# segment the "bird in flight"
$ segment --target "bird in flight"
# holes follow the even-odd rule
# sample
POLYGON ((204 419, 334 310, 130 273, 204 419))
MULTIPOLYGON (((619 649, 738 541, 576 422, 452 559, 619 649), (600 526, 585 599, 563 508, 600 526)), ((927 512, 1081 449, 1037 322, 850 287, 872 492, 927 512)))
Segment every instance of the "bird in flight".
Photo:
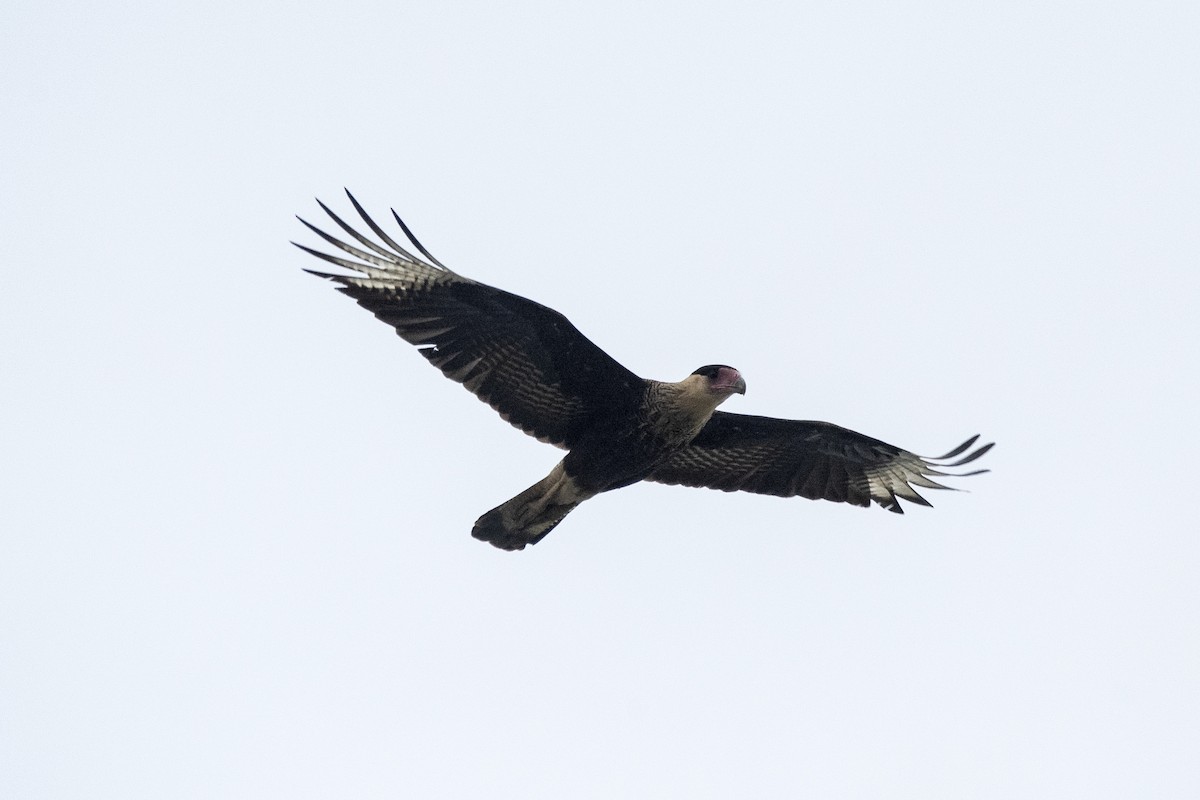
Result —
POLYGON ((355 245, 342 241, 298 217, 307 228, 346 256, 332 255, 292 242, 301 249, 354 275, 306 270, 339 284, 337 288, 391 327, 445 375, 468 389, 521 431, 568 452, 545 478, 478 518, 471 535, 504 550, 521 550, 544 539, 577 505, 598 494, 642 481, 842 502, 865 507, 873 502, 890 511, 903 514, 900 500, 931 506, 913 487, 948 489, 932 477, 964 477, 988 471, 946 472, 977 460, 994 445, 976 446, 978 434, 939 458, 927 458, 833 424, 727 413, 716 408, 734 394, 745 394, 747 384, 736 368, 717 364, 702 366, 677 383, 645 379, 628 370, 585 336, 561 313, 528 299, 472 280, 447 268, 424 248, 393 209, 392 215, 416 255, 383 230, 347 190, 349 201, 378 242, 358 231, 318 200, 318 205, 355 245))

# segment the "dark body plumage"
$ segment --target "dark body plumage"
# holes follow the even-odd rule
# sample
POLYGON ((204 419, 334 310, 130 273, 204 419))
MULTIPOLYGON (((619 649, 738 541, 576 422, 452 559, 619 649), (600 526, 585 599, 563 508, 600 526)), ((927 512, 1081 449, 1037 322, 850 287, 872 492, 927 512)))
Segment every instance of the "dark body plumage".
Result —
POLYGON ((339 257, 297 245, 317 257, 360 274, 351 276, 309 271, 339 283, 342 291, 392 327, 447 377, 464 385, 520 430, 569 451, 548 477, 478 519, 472 535, 506 549, 520 549, 541 539, 584 499, 641 480, 869 505, 871 501, 902 514, 898 498, 929 505, 912 487, 945 488, 928 477, 946 475, 938 469, 966 464, 985 454, 991 444, 969 451, 977 436, 940 458, 927 459, 832 424, 729 414, 714 409, 733 393, 744 393, 745 384, 737 370, 720 364, 703 367, 677 383, 646 380, 626 369, 578 331, 562 314, 535 302, 458 275, 431 257, 393 211, 394 218, 420 256, 412 254, 379 227, 350 195, 355 210, 383 244, 362 235, 323 204, 321 208, 359 246, 348 244, 301 220, 311 231, 352 258, 339 257))

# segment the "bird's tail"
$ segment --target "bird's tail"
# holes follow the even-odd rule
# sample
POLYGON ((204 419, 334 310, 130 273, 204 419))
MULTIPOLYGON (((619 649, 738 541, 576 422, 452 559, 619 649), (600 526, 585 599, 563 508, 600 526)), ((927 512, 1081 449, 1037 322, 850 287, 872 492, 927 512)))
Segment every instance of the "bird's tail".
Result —
POLYGON ((477 520, 472 531, 472 536, 504 550, 522 550, 527 545, 535 544, 548 534, 576 507, 591 494, 580 491, 571 478, 566 475, 561 462, 547 477, 515 497, 486 513, 477 520))

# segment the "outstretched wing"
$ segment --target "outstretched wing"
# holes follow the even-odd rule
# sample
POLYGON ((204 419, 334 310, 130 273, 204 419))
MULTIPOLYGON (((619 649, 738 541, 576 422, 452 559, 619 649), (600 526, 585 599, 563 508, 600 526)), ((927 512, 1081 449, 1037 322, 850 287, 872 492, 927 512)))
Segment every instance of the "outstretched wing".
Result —
POLYGON ((904 513, 898 499, 931 506, 913 487, 948 489, 929 477, 964 477, 988 470, 955 474, 942 471, 971 463, 992 448, 992 443, 970 450, 979 437, 973 437, 940 458, 924 458, 894 446, 829 423, 778 419, 717 412, 693 442, 654 471, 646 480, 663 483, 791 497, 795 496, 868 506, 872 501, 893 512, 904 513))
POLYGON ((301 219, 310 230, 351 258, 330 255, 295 243, 297 247, 330 263, 360 273, 353 276, 307 271, 340 284, 339 289, 392 327, 449 378, 460 383, 499 412, 508 422, 539 439, 569 448, 595 414, 636 404, 645 383, 581 334, 562 314, 535 302, 466 278, 446 268, 417 241, 397 214, 391 212, 410 243, 424 258, 409 252, 380 228, 347 190, 352 205, 382 245, 352 228, 318 199, 318 203, 340 229, 362 247, 345 243, 301 219))

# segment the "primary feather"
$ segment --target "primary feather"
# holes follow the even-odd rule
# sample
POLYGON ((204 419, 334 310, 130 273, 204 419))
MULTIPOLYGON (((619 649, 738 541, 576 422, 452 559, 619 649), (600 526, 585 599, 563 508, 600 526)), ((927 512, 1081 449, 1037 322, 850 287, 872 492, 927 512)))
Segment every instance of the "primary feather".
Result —
POLYGON ((977 436, 943 456, 929 459, 829 423, 777 419, 720 412, 715 408, 732 394, 746 391, 738 370, 720 364, 702 367, 680 382, 641 379, 590 341, 560 313, 535 302, 467 278, 447 268, 420 243, 394 210, 392 215, 415 253, 384 232, 347 190, 351 205, 378 241, 365 236, 318 200, 319 206, 353 244, 299 220, 342 256, 296 244, 311 255, 357 274, 349 275, 307 270, 337 283, 342 291, 391 327, 449 378, 463 385, 520 430, 570 452, 545 479, 479 518, 472 534, 499 547, 516 551, 541 540, 573 509, 593 495, 641 481, 827 500, 865 506, 873 503, 902 514, 901 499, 930 506, 914 487, 948 489, 930 477, 963 477, 987 470, 953 474, 944 471, 974 462, 992 447, 991 443, 971 450, 977 436))

